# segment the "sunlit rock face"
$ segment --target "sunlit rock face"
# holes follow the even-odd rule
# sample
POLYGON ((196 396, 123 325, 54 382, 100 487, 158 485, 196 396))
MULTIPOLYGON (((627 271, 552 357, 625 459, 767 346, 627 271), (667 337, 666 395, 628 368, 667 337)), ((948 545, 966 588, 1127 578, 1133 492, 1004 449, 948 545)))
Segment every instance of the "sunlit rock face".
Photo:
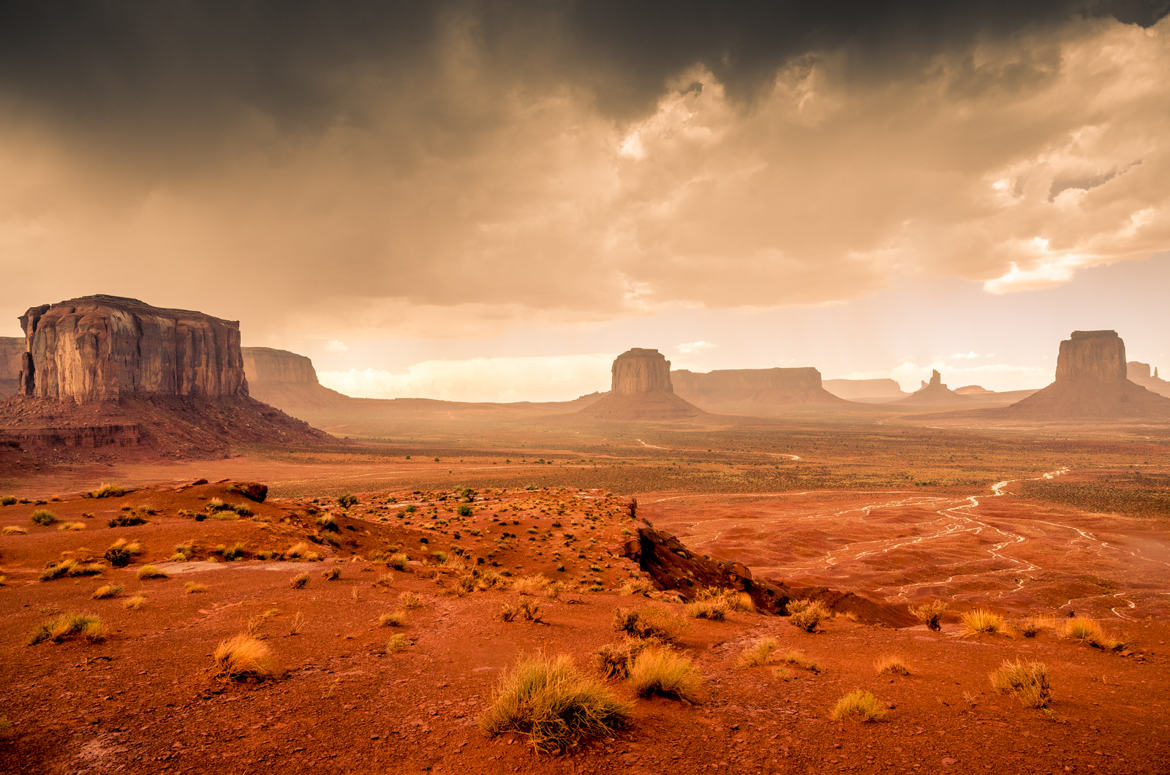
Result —
POLYGON ((638 395, 650 393, 673 393, 670 372, 670 364, 657 349, 632 348, 616 358, 612 367, 612 393, 616 395, 638 395))
POLYGON ((193 396, 210 398, 247 396, 238 322, 219 319, 199 312, 156 308, 135 299, 98 295, 30 308, 20 319, 26 335, 26 351, 22 357, 19 392, 28 397, 85 402, 114 400, 129 395, 193 396))
POLYGON ((1114 330, 1102 331, 1074 331, 1069 339, 1062 341, 1060 345, 1056 375, 1056 383, 1083 381, 1120 384, 1127 380, 1127 371, 1124 342, 1114 330))
POLYGON ((244 369, 250 386, 254 387, 260 383, 278 383, 285 384, 318 385, 318 378, 311 360, 307 357, 290 351, 261 347, 246 347, 242 349, 244 369))
POLYGON ((25 339, 18 337, 0 337, 0 399, 17 393, 18 379, 21 367, 22 357, 25 350, 25 339))

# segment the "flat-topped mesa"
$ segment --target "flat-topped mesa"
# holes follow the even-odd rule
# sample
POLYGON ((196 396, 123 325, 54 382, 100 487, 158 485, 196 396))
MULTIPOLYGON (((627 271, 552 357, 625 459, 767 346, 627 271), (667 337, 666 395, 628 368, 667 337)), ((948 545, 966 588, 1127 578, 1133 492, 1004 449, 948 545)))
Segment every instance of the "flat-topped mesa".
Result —
POLYGON ((0 399, 17 393, 19 376, 25 348, 25 339, 20 337, 0 337, 0 399))
POLYGON ((1055 381, 1061 383, 1080 381, 1090 381, 1119 384, 1127 380, 1127 371, 1124 342, 1114 330, 1074 331, 1069 339, 1063 340, 1060 344, 1055 381))
POLYGON ((24 396, 81 403, 114 400, 130 395, 187 396, 210 398, 249 396, 241 357, 239 324, 194 311, 155 308, 136 299, 96 295, 31 308, 19 319, 27 337, 20 378, 20 391, 24 396))
POLYGON ((756 416, 775 416, 807 406, 843 405, 844 401, 823 389, 820 372, 814 367, 776 368, 762 369, 740 369, 722 370, 700 373, 684 370, 672 371, 671 378, 676 394, 706 411, 729 414, 756 416))
POLYGON ((611 390, 614 395, 638 395, 652 393, 673 393, 670 374, 670 362, 656 349, 632 348, 616 358, 612 366, 612 377, 611 390))
POLYGON ((244 370, 250 386, 254 387, 259 383, 303 384, 314 385, 319 384, 317 375, 311 360, 305 356, 288 351, 265 347, 242 347, 242 353, 244 370))
POLYGON ((1157 367, 1152 367, 1152 374, 1150 364, 1135 361, 1127 362, 1127 376, 1130 381, 1160 395, 1170 397, 1170 382, 1160 378, 1157 367))

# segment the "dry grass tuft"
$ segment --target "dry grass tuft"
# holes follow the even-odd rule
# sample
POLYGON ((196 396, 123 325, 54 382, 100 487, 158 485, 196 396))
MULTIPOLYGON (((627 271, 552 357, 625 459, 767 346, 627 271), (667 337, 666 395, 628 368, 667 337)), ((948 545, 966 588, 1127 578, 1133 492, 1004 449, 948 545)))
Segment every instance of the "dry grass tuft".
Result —
POLYGON ((305 572, 294 576, 290 583, 291 588, 296 589, 301 589, 307 585, 311 578, 309 573, 305 572))
POLYGON ((260 681, 273 677, 275 672, 272 662, 272 654, 270 648, 261 641, 247 634, 240 634, 222 642, 215 649, 213 656, 220 675, 238 681, 256 680, 260 681))
POLYGON ((1106 632, 1096 621, 1081 617, 1073 617, 1066 621, 1061 631, 1063 637, 1103 650, 1119 650, 1125 647, 1124 641, 1120 640, 1106 632))
POLYGON ((386 647, 387 653, 397 653, 403 651, 410 645, 410 641, 404 633, 397 633, 388 640, 386 647))
POLYGON ((866 690, 859 689, 845 695, 838 700, 830 714, 832 720, 855 718, 864 722, 880 721, 886 714, 886 709, 872 693, 866 690))
POLYGON ((136 575, 139 580, 162 579, 168 578, 166 573, 153 565, 148 564, 140 567, 136 575))
POLYGON ((207 590, 207 586, 203 584, 190 581, 183 586, 188 594, 192 594, 205 593, 207 590))
POLYGON ((91 597, 94 599, 105 599, 115 597, 122 592, 123 587, 115 585, 104 585, 99 587, 92 593, 91 597))
POLYGON ((647 646, 635 657, 629 669, 629 681, 636 692, 643 697, 655 695, 691 702, 696 702, 702 683, 700 673, 690 658, 664 646, 647 646))
POLYGON ((30 646, 46 641, 57 643, 77 637, 89 642, 98 642, 105 639, 106 631, 99 618, 91 614, 67 613, 58 616, 43 624, 35 631, 30 639, 30 646))
POLYGON ((1021 703, 1027 707, 1036 708, 1045 708, 1051 700, 1051 695, 1046 666, 1038 662, 1018 660, 1014 661, 1005 661, 1000 668, 990 674, 989 678, 993 687, 1002 693, 1014 693, 1021 703))
POLYGON ((731 609, 730 603, 724 597, 718 597, 701 600, 697 600, 687 605, 686 610, 688 615, 693 618, 721 621, 726 618, 731 609))
POLYGON ((105 568, 102 564, 80 562, 74 559, 66 558, 47 566, 38 577, 40 581, 50 581, 64 576, 75 577, 97 575, 103 572, 105 568))
POLYGON ((927 626, 929 630, 938 631, 941 629, 940 619, 947 608, 947 603, 943 601, 928 601, 916 606, 909 608, 910 613, 919 621, 927 626))
POLYGON ((399 609, 392 612, 387 612, 380 615, 378 621, 380 627, 402 627, 406 625, 407 621, 407 613, 403 610, 399 609))
POLYGON ((543 622, 539 604, 524 598, 516 604, 506 602, 501 605, 500 614, 500 618, 505 622, 512 622, 519 618, 533 622, 543 622))
POLYGON ((511 730, 527 733, 535 750, 545 752, 559 752, 573 747, 591 738, 610 736, 629 722, 630 707, 616 698, 605 686, 579 672, 567 655, 551 658, 539 656, 521 659, 504 677, 494 692, 489 708, 480 719, 480 726, 490 737, 511 730))
POLYGON ((125 600, 123 604, 124 609, 131 610, 139 610, 146 604, 147 600, 145 596, 137 594, 125 600))
POLYGON ((286 558, 293 559, 299 559, 312 562, 320 561, 320 554, 312 549, 312 548, 307 542, 299 542, 287 548, 283 554, 286 558))
POLYGON ((625 638, 622 641, 603 645, 595 654, 595 661, 599 670, 605 678, 624 679, 629 676, 629 670, 634 660, 648 645, 647 641, 625 638))
POLYGON ((424 603, 423 598, 419 595, 413 592, 405 591, 398 596, 399 605, 403 608, 408 609, 414 609, 422 607, 424 603))
POLYGON ((977 609, 965 612, 961 616, 961 624, 965 635, 970 636, 985 634, 993 634, 1005 632, 1006 626, 1003 617, 985 609, 977 609))
POLYGON ((5 535, 26 535, 28 531, 21 527, 13 525, 9 525, 0 529, 0 534, 5 535))
POLYGON ((57 521, 57 517, 50 511, 42 509, 38 509, 33 512, 30 517, 30 521, 34 524, 40 526, 49 526, 57 521))
POLYGON ((511 585, 512 590, 521 595, 525 595, 534 596, 543 594, 550 583, 549 579, 539 574, 519 578, 514 580, 511 585))
POLYGON ((656 606, 651 606, 636 610, 618 608, 615 612, 613 624, 614 629, 635 638, 655 640, 665 643, 676 642, 687 625, 686 621, 667 610, 656 606))
POLYGON ((110 483, 102 483, 96 490, 85 493, 83 497, 97 499, 112 497, 120 497, 124 495, 130 490, 110 483))
POLYGON ((890 655, 879 658, 875 663, 875 669, 879 675, 886 675, 907 676, 912 673, 901 657, 894 655, 890 655))
POLYGON ((778 662, 795 667, 806 670, 813 673, 821 673, 822 669, 819 664, 809 659, 800 650, 792 650, 779 657, 778 662))
POLYGON ((832 613, 819 601, 805 599, 790 602, 788 606, 789 623, 806 632, 810 633, 815 632, 820 622, 830 617, 832 613))
POLYGON ((779 648, 779 642, 773 638, 763 638, 741 652, 737 660, 737 666, 744 668, 763 666, 771 663, 775 650, 779 648))
POLYGON ((86 529, 86 525, 84 522, 74 521, 62 522, 58 527, 59 530, 66 531, 80 531, 86 529))
POLYGON ((331 567, 322 573, 322 577, 327 581, 331 581, 339 579, 341 575, 341 567, 336 565, 331 567))

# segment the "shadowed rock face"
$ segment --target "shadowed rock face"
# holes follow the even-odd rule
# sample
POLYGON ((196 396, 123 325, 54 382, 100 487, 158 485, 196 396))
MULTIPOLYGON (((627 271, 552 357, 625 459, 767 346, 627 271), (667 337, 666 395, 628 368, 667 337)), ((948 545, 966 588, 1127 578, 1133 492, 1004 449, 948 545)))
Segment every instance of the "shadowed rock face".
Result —
POLYGON ((1055 379, 1057 383, 1083 381, 1118 384, 1125 382, 1127 377, 1124 343, 1114 330, 1104 331, 1074 331, 1069 339, 1061 342, 1055 379))
POLYGON ((15 394, 18 387, 18 381, 25 348, 25 339, 17 337, 0 337, 0 398, 15 394))
POLYGON ((20 319, 28 343, 20 374, 20 392, 27 397, 84 402, 115 400, 128 395, 191 396, 209 398, 247 396, 238 324, 197 312, 156 308, 135 299, 98 295, 30 308, 20 319))
POLYGON ((673 393, 670 374, 670 364, 657 349, 632 348, 616 358, 613 364, 611 390, 614 395, 637 395, 651 393, 673 393))
MULTIPOLYGON (((279 408, 293 416, 308 420, 324 421, 320 414, 323 410, 354 411, 358 405, 349 397, 320 385, 312 362, 308 357, 288 351, 261 347, 242 347, 244 367, 248 382, 249 391, 252 396, 279 408)), ((352 421, 354 417, 348 417, 345 421, 352 421)), ((332 416, 331 421, 339 419, 332 416)))

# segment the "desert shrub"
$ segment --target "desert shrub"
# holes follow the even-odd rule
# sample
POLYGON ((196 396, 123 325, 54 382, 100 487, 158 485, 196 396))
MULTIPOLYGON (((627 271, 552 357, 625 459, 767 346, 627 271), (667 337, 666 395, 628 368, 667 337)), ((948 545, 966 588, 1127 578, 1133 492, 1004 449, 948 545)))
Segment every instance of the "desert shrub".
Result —
POLYGON ((0 496, 0 506, 6 506, 13 505, 18 503, 18 499, 14 496, 8 495, 0 496))
POLYGON ((821 621, 830 617, 831 613, 820 601, 801 600, 790 603, 788 607, 789 617, 789 623, 806 632, 812 633, 816 630, 821 621))
POLYGON ((59 530, 68 531, 78 531, 86 529, 86 525, 84 522, 74 521, 68 521, 60 524, 58 528, 59 530))
POLYGON ((378 621, 380 627, 402 627, 406 625, 407 619, 407 613, 403 610, 399 609, 392 612, 387 612, 380 615, 378 621))
POLYGON ((511 622, 519 618, 521 618, 527 621, 538 622, 542 622, 542 616, 539 604, 527 599, 523 599, 516 605, 506 602, 502 604, 500 612, 500 618, 506 622, 511 622))
POLYGON ((752 645, 742 651, 737 659, 737 663, 739 667, 747 668, 768 665, 773 659, 775 650, 779 648, 779 643, 773 638, 764 638, 757 641, 752 645))
POLYGON ((243 503, 231 505, 231 508, 238 516, 245 517, 253 516, 253 512, 247 504, 243 503))
POLYGON ((636 579, 623 583, 619 589, 619 593, 624 596, 632 596, 637 595, 648 596, 655 589, 652 583, 646 580, 640 579, 636 579))
POLYGON ((1105 632, 1101 626, 1096 621, 1081 617, 1074 617, 1067 620, 1062 628, 1061 633, 1063 637, 1097 648, 1105 650, 1118 650, 1124 647, 1124 642, 1105 632))
POLYGON ((294 576, 290 583, 291 588, 298 589, 305 587, 308 583, 310 579, 310 573, 301 573, 295 576, 294 576))
POLYGON ((147 520, 143 517, 134 513, 124 513, 116 516, 108 521, 108 526, 112 528, 115 527, 128 527, 146 524, 147 520))
POLYGON ((396 552, 389 557, 387 561, 388 566, 399 571, 405 570, 409 559, 408 555, 400 552, 396 552))
POLYGON ((1014 628, 1023 638, 1033 638, 1043 631, 1052 627, 1052 621, 1049 619, 1045 619, 1034 617, 1028 617, 1018 621, 1014 628))
POLYGON ((23 535, 27 534, 27 531, 19 526, 9 525, 0 530, 0 534, 5 535, 23 535))
POLYGON ((225 510, 229 510, 232 508, 225 501, 217 497, 209 499, 205 506, 208 511, 213 512, 225 510))
POLYGON ((702 600, 697 600, 687 605, 686 610, 688 615, 693 618, 706 619, 716 621, 721 621, 725 619, 730 610, 730 605, 726 599, 721 597, 702 600))
POLYGON ((634 690, 641 696, 650 696, 654 695, 693 702, 697 699, 702 681, 698 670, 691 659, 667 647, 659 646, 649 646, 641 651, 634 659, 629 669, 629 680, 634 690))
POLYGON ((523 577, 513 580, 511 584, 512 590, 522 595, 540 595, 547 587, 550 581, 542 575, 537 574, 523 577))
POLYGON ((1051 700, 1051 695, 1046 666, 1038 662, 1018 660, 1014 661, 1007 660, 989 676, 992 686, 1002 693, 1013 693, 1024 706, 1035 708, 1045 708, 1051 700))
POLYGON ((666 643, 676 642, 686 625, 685 621, 665 609, 655 606, 651 606, 638 610, 624 609, 620 608, 615 611, 613 626, 615 630, 636 638, 657 640, 666 643))
POLYGON ((246 546, 242 543, 237 542, 231 546, 217 549, 217 553, 226 561, 233 561, 245 557, 247 552, 246 546))
POLYGON ((110 483, 102 483, 96 490, 85 493, 83 497, 97 499, 112 497, 120 497, 124 495, 130 490, 110 483))
POLYGON ((126 599, 123 604, 124 609, 131 610, 139 610, 145 605, 147 601, 146 597, 140 594, 135 595, 126 599))
POLYGON ((299 542, 286 549, 284 554, 287 558, 294 559, 302 559, 306 561, 314 562, 319 560, 320 556, 316 551, 312 550, 311 546, 305 542, 299 542))
POLYGON ((488 709, 479 721, 481 727, 490 737, 511 730, 526 733, 536 751, 556 752, 571 748, 591 738, 609 736, 627 724, 630 716, 630 707, 616 698, 605 686, 579 672, 568 656, 562 655, 551 659, 539 656, 521 659, 503 678, 495 690, 488 709))
POLYGON ((347 509, 359 503, 359 502, 356 496, 347 493, 342 495, 337 498, 337 502, 343 509, 347 509))
POLYGON ((173 554, 169 560, 173 562, 183 562, 190 561, 194 556, 196 552, 195 542, 193 540, 175 545, 173 554))
POLYGON ((78 637, 89 642, 96 642, 104 640, 106 634, 105 629, 98 617, 89 614, 65 613, 54 618, 37 628, 30 639, 30 644, 34 645, 46 641, 50 641, 55 643, 78 637))
POLYGON ((940 620, 947 607, 946 603, 942 601, 928 601, 916 606, 909 608, 910 613, 920 622, 924 624, 932 631, 938 631, 941 629, 940 620))
POLYGON ((875 663, 875 669, 879 675, 887 675, 908 676, 911 672, 903 660, 899 657, 894 655, 880 657, 875 663))
POLYGON ((104 585, 99 587, 92 593, 91 597, 94 599, 105 599, 117 596, 123 589, 123 587, 116 585, 104 585))
POLYGON ((140 567, 137 573, 138 580, 160 579, 164 579, 168 578, 167 574, 153 565, 148 564, 140 567))
POLYGON ((88 563, 80 562, 74 559, 63 559, 57 562, 49 564, 42 572, 38 578, 42 581, 48 581, 63 577, 75 577, 96 575, 102 573, 104 566, 99 563, 88 563))
POLYGON ((203 584, 194 582, 188 582, 183 586, 188 594, 192 594, 203 593, 207 591, 207 586, 203 584))
POLYGON ((139 542, 128 542, 124 539, 118 539, 105 551, 104 558, 114 567, 124 567, 129 564, 134 556, 141 554, 142 550, 139 542))
POLYGON ((965 635, 995 634, 1005 631, 1005 622, 1001 616, 985 609, 977 609, 963 613, 960 619, 965 635))
POLYGON ((220 675, 238 681, 254 680, 259 681, 273 677, 274 671, 271 649, 261 641, 247 634, 240 634, 222 642, 216 647, 213 656, 220 675))
POLYGON ((57 519, 56 515, 49 511, 42 509, 38 509, 33 512, 30 517, 30 521, 34 524, 40 526, 48 526, 55 523, 57 519))
POLYGON ((595 663, 604 678, 625 679, 629 674, 629 670, 634 660, 648 645, 647 641, 623 637, 622 641, 603 645, 595 654, 595 663))
POLYGON ((386 647, 387 653, 398 653, 406 648, 411 644, 405 633, 397 633, 388 640, 386 647))
POLYGON ((335 565, 329 568, 322 573, 323 578, 327 581, 331 581, 339 579, 341 575, 341 568, 335 565))
POLYGON ((423 606, 423 599, 415 592, 405 591, 399 594, 399 605, 406 609, 414 609, 423 606))
POLYGON ((467 504, 460 504, 457 508, 457 512, 458 516, 465 517, 469 517, 473 515, 473 510, 471 506, 467 504))
POLYGON ((339 532, 340 527, 336 520, 335 516, 331 514, 322 514, 316 521, 317 526, 322 530, 328 532, 339 532))
POLYGON ((819 673, 823 670, 817 663, 809 659, 800 650, 790 650, 775 660, 781 663, 809 671, 813 673, 819 673))
POLYGON ((845 695, 838 700, 830 714, 832 720, 855 718, 864 722, 870 722, 882 719, 885 715, 886 709, 874 695, 868 691, 859 689, 845 695))

